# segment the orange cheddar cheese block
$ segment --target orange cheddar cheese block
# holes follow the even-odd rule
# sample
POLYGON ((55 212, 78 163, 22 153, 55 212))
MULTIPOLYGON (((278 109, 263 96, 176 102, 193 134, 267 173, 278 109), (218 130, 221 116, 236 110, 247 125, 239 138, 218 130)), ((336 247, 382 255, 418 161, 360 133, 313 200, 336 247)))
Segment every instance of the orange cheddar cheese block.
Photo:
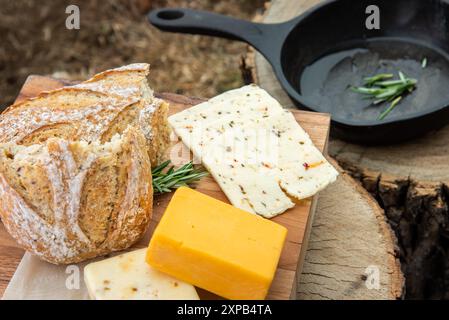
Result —
POLYGON ((147 253, 146 260, 152 267, 183 281, 204 289, 228 299, 265 299, 274 276, 287 233, 287 229, 278 224, 242 210, 186 187, 181 187, 176 191, 151 239, 147 253))

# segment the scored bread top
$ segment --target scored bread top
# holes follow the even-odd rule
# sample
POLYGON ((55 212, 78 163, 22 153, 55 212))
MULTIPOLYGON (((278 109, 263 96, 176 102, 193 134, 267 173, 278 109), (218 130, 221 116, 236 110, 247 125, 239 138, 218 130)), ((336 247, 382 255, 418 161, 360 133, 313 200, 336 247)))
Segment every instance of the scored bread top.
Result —
POLYGON ((73 87, 93 90, 108 94, 112 94, 127 98, 144 98, 146 101, 151 103, 155 99, 153 92, 146 82, 146 78, 149 73, 149 64, 141 63, 136 63, 129 65, 104 71, 95 75, 90 79, 73 87))
POLYGON ((90 90, 74 88, 63 88, 45 94, 7 110, 0 117, 0 142, 15 142, 19 144, 28 145, 42 142, 52 137, 63 137, 78 140, 83 138, 89 142, 100 138, 117 115, 137 102, 137 100, 127 101, 113 96, 90 90))
POLYGON ((141 132, 130 126, 121 136, 115 135, 109 143, 102 144, 97 141, 90 143, 84 141, 70 142, 64 139, 52 138, 41 144, 26 146, 11 143, 0 144, 0 214, 3 222, 9 233, 27 250, 52 263, 74 263, 129 247, 143 235, 149 223, 152 209, 152 188, 150 163, 145 146, 145 140, 141 132))
POLYGON ((0 116, 0 142, 14 142, 18 144, 29 145, 42 142, 52 137, 59 137, 74 140, 82 139, 88 141, 99 140, 103 142, 110 140, 114 134, 123 132, 128 125, 138 127, 145 136, 148 151, 152 165, 156 165, 161 159, 169 143, 169 129, 166 121, 168 109, 168 104, 161 100, 155 98, 146 78, 149 72, 149 65, 144 63, 139 63, 105 71, 80 84, 42 93, 38 96, 10 106, 0 116))
POLYGON ((80 84, 42 93, 38 96, 10 106, 0 116, 0 215, 7 230, 23 248, 52 263, 59 264, 74 263, 129 247, 144 234, 151 217, 153 193, 152 189, 151 166, 159 163, 169 143, 169 131, 167 121, 168 104, 154 97, 146 78, 149 71, 149 64, 134 64, 103 72, 80 84))

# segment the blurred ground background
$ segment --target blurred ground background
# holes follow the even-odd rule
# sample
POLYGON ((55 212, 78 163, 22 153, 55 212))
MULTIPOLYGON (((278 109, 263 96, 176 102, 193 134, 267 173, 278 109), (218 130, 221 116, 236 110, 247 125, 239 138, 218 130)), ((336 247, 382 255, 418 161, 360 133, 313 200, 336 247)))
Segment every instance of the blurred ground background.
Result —
POLYGON ((150 81, 153 88, 159 92, 166 91, 175 92, 192 96, 209 97, 243 84, 239 65, 241 57, 246 48, 244 44, 221 39, 198 36, 163 33, 148 24, 144 14, 154 8, 179 6, 213 11, 246 19, 250 19, 263 9, 264 0, 111 0, 107 1, 93 0, 60 0, 56 1, 44 0, 0 0, 0 106, 4 107, 12 103, 28 74, 44 74, 77 80, 81 80, 101 70, 134 62, 149 62, 152 67, 150 81), (81 19, 80 30, 66 30, 65 25, 66 15, 65 8, 72 3, 79 6, 81 19))

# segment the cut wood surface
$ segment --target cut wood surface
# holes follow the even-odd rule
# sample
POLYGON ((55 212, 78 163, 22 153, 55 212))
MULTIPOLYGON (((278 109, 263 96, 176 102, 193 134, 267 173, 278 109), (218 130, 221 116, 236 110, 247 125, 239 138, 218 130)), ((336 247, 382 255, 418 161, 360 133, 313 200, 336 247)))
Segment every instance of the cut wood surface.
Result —
MULTIPOLYGON (((274 218, 272 220, 285 226, 288 230, 286 242, 282 252, 277 272, 267 299, 287 299, 296 297, 296 270, 301 268, 304 256, 306 240, 309 234, 314 210, 316 206, 316 196, 311 199, 302 201, 285 213, 274 218)), ((320 150, 324 150, 328 139, 330 120, 329 115, 302 111, 294 110, 295 118, 308 133, 315 144, 320 150)), ((0 294, 2 294, 23 253, 6 233, 3 224, 0 229, 0 271, 1 277, 0 294)), ((68 83, 50 78, 39 76, 30 76, 21 91, 18 100, 36 96, 43 90, 49 90, 58 88, 68 83)), ((158 95, 170 103, 170 114, 175 113, 205 100, 167 93, 158 95)), ((212 177, 206 177, 196 186, 197 190, 223 201, 228 202, 226 197, 212 177)), ((150 233, 154 230, 171 198, 172 193, 155 197, 153 213, 150 225, 150 233)), ((175 138, 170 153, 170 159, 177 159, 184 163, 190 160, 191 155, 181 142, 175 138)), ((148 238, 139 245, 147 245, 148 238)))
POLYGON ((384 217, 383 212, 373 198, 351 177, 343 172, 336 182, 320 193, 305 260, 298 284, 298 299, 396 299, 401 297, 404 281, 395 249, 395 238, 384 217))
MULTIPOLYGON (((383 210, 362 190, 347 175, 343 175, 335 184, 320 194, 315 220, 303 272, 298 287, 299 298, 362 298, 370 299, 374 297, 373 291, 366 291, 365 285, 361 285, 361 267, 366 261, 379 259, 384 270, 388 270, 385 276, 391 279, 383 284, 390 289, 376 296, 386 299, 400 296, 402 291, 402 278, 396 258, 392 259, 395 246, 395 238, 390 236, 389 227, 383 219, 383 210), (360 224, 352 225, 353 219, 358 219, 360 224), (340 254, 328 254, 336 251, 340 254)), ((350 144, 331 138, 329 142, 329 154, 337 159, 354 177, 359 178, 373 195, 378 199, 381 174, 381 170, 397 164, 396 174, 418 167, 419 157, 412 157, 415 145, 404 146, 408 151, 408 155, 391 160, 388 155, 403 155, 401 150, 392 151, 393 147, 377 148, 368 148, 350 144), (359 170, 363 164, 370 164, 366 170, 359 170), (413 158, 414 163, 407 163, 407 158, 413 158), (400 163, 403 169, 398 169, 400 163), (385 150, 381 154, 378 150, 385 150)), ((293 107, 293 103, 279 83, 270 65, 263 56, 250 48, 248 54, 243 61, 242 69, 246 78, 257 83, 265 89, 286 107, 293 107)), ((256 21, 266 23, 276 23, 290 20, 320 2, 319 0, 274 0, 266 3, 266 11, 264 15, 256 18, 256 21)), ((404 187, 408 181, 408 175, 402 175, 407 179, 402 179, 389 176, 387 185, 382 191, 390 202, 403 200, 404 187), (393 194, 386 189, 394 189, 393 194)), ((434 155, 436 160, 444 151, 436 152, 431 148, 426 148, 422 154, 434 155)), ((426 193, 422 188, 411 193, 426 193)), ((430 177, 432 170, 428 170, 425 174, 430 177)), ((445 165, 441 161, 440 166, 449 166, 449 161, 445 165)), ((444 173, 449 178, 449 169, 444 173)), ((432 194, 437 195, 438 191, 432 190, 432 194)), ((412 228, 411 224, 407 224, 408 228, 412 228)), ((404 232, 410 232, 406 227, 404 232)), ((445 151, 449 148, 446 144, 445 151)))

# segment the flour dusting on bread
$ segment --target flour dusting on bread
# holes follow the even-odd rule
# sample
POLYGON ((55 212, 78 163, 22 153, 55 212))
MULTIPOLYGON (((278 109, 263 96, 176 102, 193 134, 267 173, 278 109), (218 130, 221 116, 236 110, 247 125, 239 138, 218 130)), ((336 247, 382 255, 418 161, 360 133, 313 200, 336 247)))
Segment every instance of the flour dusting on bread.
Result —
POLYGON ((151 217, 153 192, 152 188, 151 167, 160 162, 169 144, 169 128, 167 122, 168 104, 162 100, 155 98, 147 80, 150 65, 141 63, 105 71, 80 84, 42 93, 38 96, 10 106, 0 116, 0 215, 7 230, 25 249, 50 262, 58 264, 74 263, 127 248, 144 235, 151 217))
POLYGON ((149 69, 149 64, 140 63, 105 71, 80 84, 42 93, 37 97, 13 105, 7 108, 0 118, 0 142, 15 142, 19 144, 29 145, 42 142, 51 137, 59 137, 72 140, 84 140, 89 141, 100 140, 106 143, 115 133, 121 133, 130 125, 138 127, 144 133, 151 162, 153 166, 159 164, 169 144, 170 129, 167 123, 168 104, 163 100, 155 98, 147 80, 149 69))
POLYGON ((104 143, 71 142, 58 138, 51 138, 41 145, 21 146, 12 143, 0 144, 0 212, 5 226, 12 236, 25 248, 51 263, 73 263, 129 247, 143 235, 150 220, 152 205, 152 194, 150 162, 145 147, 145 140, 139 131, 131 127, 121 136, 115 136, 111 142, 104 143), (52 210, 47 210, 45 205, 25 191, 34 185, 38 185, 43 190, 50 190, 52 210), (120 185, 116 184, 120 170, 124 170, 125 182, 120 185), (94 177, 96 190, 85 189, 89 182, 94 177), (123 186, 125 196, 122 198, 115 196, 123 186), (41 168, 44 175, 34 174, 34 168, 41 168), (87 202, 81 201, 87 196, 92 200, 87 202), (98 237, 98 229, 103 229, 102 235, 98 237), (110 188, 110 184, 114 184, 115 188, 110 188), (87 216, 81 212, 89 212, 87 216), (98 178, 98 172, 102 177, 98 178), (100 202, 101 208, 97 207, 100 202))

